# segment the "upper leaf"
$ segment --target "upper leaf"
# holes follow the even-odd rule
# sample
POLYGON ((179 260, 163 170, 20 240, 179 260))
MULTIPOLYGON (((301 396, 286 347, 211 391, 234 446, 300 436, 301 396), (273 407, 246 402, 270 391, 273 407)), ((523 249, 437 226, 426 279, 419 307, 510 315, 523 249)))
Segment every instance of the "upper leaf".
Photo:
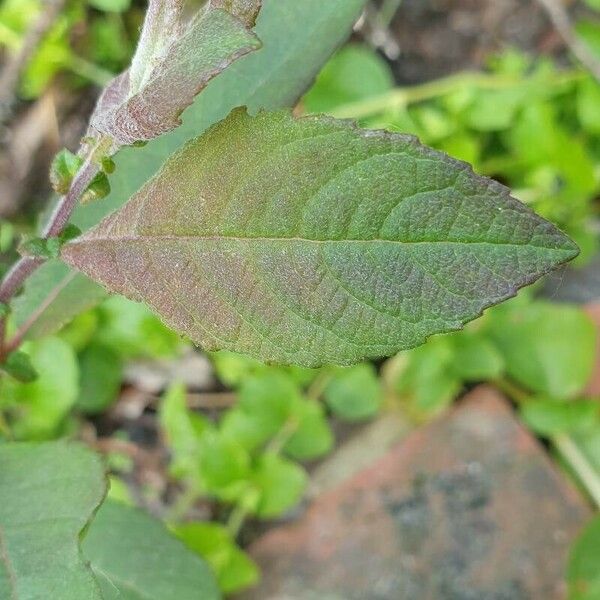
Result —
POLYGON ((148 7, 145 17, 137 48, 131 64, 130 75, 131 89, 134 93, 142 89, 144 85, 150 77, 153 70, 177 35, 181 34, 182 24, 182 15, 184 0, 149 0, 148 7))
POLYGON ((151 2, 139 45, 130 70, 120 75, 109 84, 100 98, 90 124, 90 135, 104 134, 121 146, 152 139, 179 126, 181 114, 208 82, 235 60, 260 47, 258 39, 248 28, 246 24, 226 10, 210 6, 199 12, 185 29, 180 22, 181 2, 158 2, 151 2))
POLYGON ((210 6, 216 8, 222 8, 234 15, 245 23, 250 27, 254 26, 257 17, 262 5, 262 0, 210 0, 210 6))
POLYGON ((0 598, 8 599, 54 598, 64 600, 101 600, 102 596, 92 573, 79 552, 78 538, 104 497, 106 487, 103 469, 98 457, 81 446, 59 442, 42 444, 5 444, 0 446, 0 598))
POLYGON ((254 119, 239 109, 205 135, 187 144, 127 205, 63 250, 63 259, 113 290, 151 305, 167 323, 208 349, 230 349, 245 352, 269 361, 315 366, 325 363, 348 364, 365 358, 382 356, 420 344, 431 334, 457 329, 491 305, 505 299, 558 264, 574 257, 579 250, 566 236, 509 195, 507 188, 474 174, 469 166, 420 145, 415 137, 358 129, 350 123, 317 117, 295 119, 286 112, 260 114, 254 119))
MULTIPOLYGON (((184 115, 181 127, 152 141, 145 148, 122 148, 115 157, 116 171, 110 178, 111 194, 102 201, 78 206, 73 221, 82 229, 88 229, 109 213, 119 207, 155 173, 163 163, 184 141, 196 136, 226 116, 232 108, 246 103, 254 111, 293 105, 311 83, 321 66, 347 36, 367 0, 265 0, 255 31, 265 46, 258 52, 250 53, 220 74, 197 98, 184 115)), ((35 337, 56 331, 67 321, 85 308, 98 303, 101 298, 98 285, 79 273, 58 272, 53 261, 48 261, 34 274, 36 285, 26 284, 19 306, 19 322, 32 320, 36 324, 28 332, 28 337, 35 337), (42 292, 46 300, 42 307, 36 299, 42 292)))

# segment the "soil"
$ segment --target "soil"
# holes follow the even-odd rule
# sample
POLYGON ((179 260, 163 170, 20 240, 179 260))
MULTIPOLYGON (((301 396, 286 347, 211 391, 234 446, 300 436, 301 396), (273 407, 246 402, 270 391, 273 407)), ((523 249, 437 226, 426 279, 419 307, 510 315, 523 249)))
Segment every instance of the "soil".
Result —
POLYGON ((490 54, 512 47, 528 52, 543 53, 559 53, 563 48, 562 42, 551 26, 543 10, 535 0, 404 0, 391 24, 390 28, 400 50, 400 56, 391 64, 400 84, 416 83, 444 76, 459 70, 482 68, 490 54))

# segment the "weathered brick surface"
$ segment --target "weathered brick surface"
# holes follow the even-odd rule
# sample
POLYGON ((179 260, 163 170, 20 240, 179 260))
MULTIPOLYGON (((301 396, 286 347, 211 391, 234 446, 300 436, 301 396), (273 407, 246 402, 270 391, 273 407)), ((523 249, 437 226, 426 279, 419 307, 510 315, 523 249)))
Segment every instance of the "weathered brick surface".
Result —
POLYGON ((247 600, 550 600, 564 598, 563 574, 567 549, 590 511, 545 455, 545 451, 515 419, 510 406, 494 390, 482 387, 471 394, 451 414, 409 435, 383 457, 336 488, 320 496, 297 523, 271 530, 250 549, 263 569, 263 584, 242 597, 247 600))

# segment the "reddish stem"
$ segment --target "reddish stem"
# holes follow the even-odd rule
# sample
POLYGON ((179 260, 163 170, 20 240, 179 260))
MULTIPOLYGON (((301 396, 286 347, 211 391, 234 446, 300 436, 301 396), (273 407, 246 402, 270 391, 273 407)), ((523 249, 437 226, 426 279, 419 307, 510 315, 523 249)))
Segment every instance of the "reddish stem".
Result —
MULTIPOLYGON (((70 189, 58 202, 42 233, 42 239, 59 236, 67 225, 80 198, 99 171, 99 167, 92 159, 93 153, 90 153, 72 182, 70 189)), ((23 256, 15 263, 5 276, 0 283, 0 303, 8 304, 17 293, 27 278, 43 264, 46 259, 39 257, 23 256)), ((5 340, 6 316, 0 319, 0 363, 5 356, 7 349, 15 350, 13 342, 5 347, 5 340)))

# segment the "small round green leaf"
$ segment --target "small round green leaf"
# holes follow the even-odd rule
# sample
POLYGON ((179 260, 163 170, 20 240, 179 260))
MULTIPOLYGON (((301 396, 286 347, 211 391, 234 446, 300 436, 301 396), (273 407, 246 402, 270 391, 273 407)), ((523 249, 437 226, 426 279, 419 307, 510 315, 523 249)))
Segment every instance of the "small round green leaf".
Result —
POLYGON ((4 363, 0 365, 0 369, 4 371, 18 381, 22 383, 30 383, 37 379, 38 375, 32 363, 29 355, 23 352, 17 351, 8 355, 4 363))
POLYGON ((260 492, 260 497, 256 512, 257 516, 265 519, 274 518, 280 516, 293 507, 299 502, 306 487, 308 480, 306 472, 297 464, 277 455, 267 453, 260 457, 254 470, 252 479, 260 492))
POLYGON ((328 406, 336 416, 347 421, 360 421, 374 416, 379 409, 383 400, 383 391, 375 369, 372 364, 362 364, 335 372, 333 378, 326 387, 324 393, 324 398, 328 406))
POLYGON ((247 481, 251 473, 251 463, 249 454, 243 446, 236 441, 228 438, 218 432, 208 430, 203 434, 199 451, 200 455, 199 467, 201 479, 207 490, 226 501, 236 501, 247 487, 247 481))
POLYGON ((123 366, 121 357, 111 348, 98 343, 93 343, 79 355, 80 379, 80 389, 76 404, 76 408, 87 414, 97 414, 107 409, 116 399, 121 386, 123 366))
POLYGON ((13 433, 19 439, 42 439, 54 436, 76 401, 79 387, 79 376, 77 359, 71 347, 59 338, 45 338, 36 342, 27 344, 24 348, 38 376, 32 382, 24 383, 8 379, 2 382, 2 401, 14 405, 18 416, 12 426, 13 433))
POLYGON ((594 366, 597 332, 591 319, 578 307, 537 301, 527 305, 514 307, 510 304, 499 308, 488 321, 489 331, 493 341, 503 356, 508 374, 519 384, 537 393, 560 399, 573 398, 581 392, 589 380, 594 366))
POLYGON ((284 448, 285 453, 296 460, 312 460, 327 454, 332 448, 334 441, 333 434, 325 416, 322 406, 318 402, 307 400, 302 400, 295 403, 291 408, 291 419, 297 424, 293 433, 284 448))
POLYGON ((203 557, 210 565, 217 577, 220 589, 227 594, 238 592, 256 583, 259 578, 258 567, 246 553, 238 547, 227 529, 218 523, 210 522, 195 522, 176 526, 173 531, 184 543, 191 550, 203 557))
POLYGON ((523 419, 528 426, 539 435, 547 436, 589 430, 596 426, 600 427, 600 403, 593 399, 581 399, 564 401, 544 398, 533 398, 524 403, 521 407, 520 412, 523 419))
POLYGON ((451 369, 458 378, 466 382, 492 380, 497 378, 502 374, 504 367, 504 361, 502 355, 492 342, 477 332, 464 331, 449 336, 453 354, 451 369))

